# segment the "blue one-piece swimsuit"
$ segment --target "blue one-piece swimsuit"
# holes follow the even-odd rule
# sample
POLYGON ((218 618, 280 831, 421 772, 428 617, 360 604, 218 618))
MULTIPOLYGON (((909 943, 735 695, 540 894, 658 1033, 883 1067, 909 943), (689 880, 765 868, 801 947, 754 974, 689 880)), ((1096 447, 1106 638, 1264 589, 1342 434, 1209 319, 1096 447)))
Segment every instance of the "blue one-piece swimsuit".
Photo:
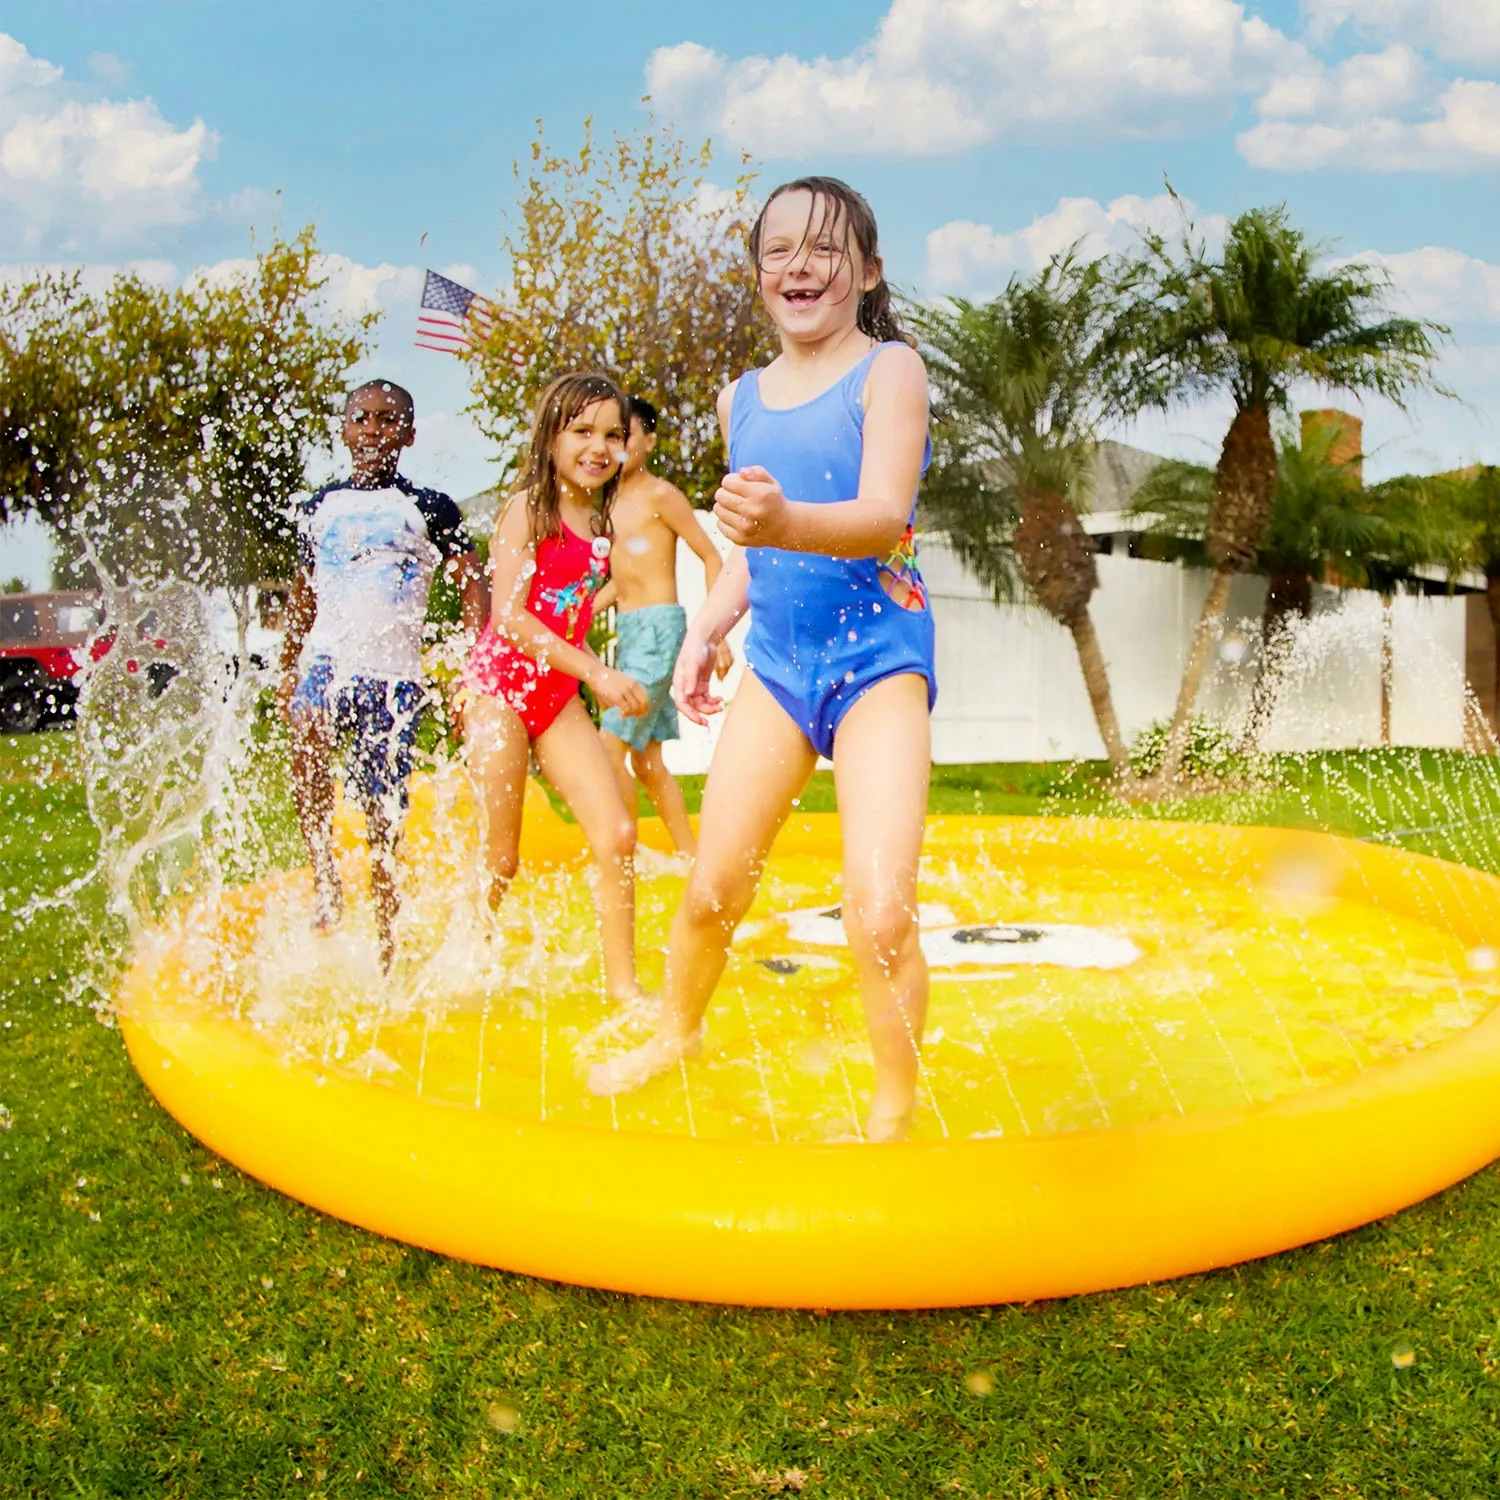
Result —
MULTIPOLYGON (((747 664, 823 757, 831 757, 839 722, 862 694, 879 681, 905 672, 920 675, 927 681, 929 710, 936 699, 933 620, 927 595, 916 569, 909 528, 906 543, 890 559, 847 559, 806 552, 756 547, 748 548, 750 628, 746 649, 747 664)), ((733 470, 757 465, 769 471, 790 501, 814 503, 846 502, 859 494, 864 412, 861 396, 879 345, 834 385, 812 400, 787 409, 767 408, 759 396, 759 370, 741 376, 732 401, 729 448, 733 470)), ((924 447, 923 473, 930 459, 930 442, 924 447)))

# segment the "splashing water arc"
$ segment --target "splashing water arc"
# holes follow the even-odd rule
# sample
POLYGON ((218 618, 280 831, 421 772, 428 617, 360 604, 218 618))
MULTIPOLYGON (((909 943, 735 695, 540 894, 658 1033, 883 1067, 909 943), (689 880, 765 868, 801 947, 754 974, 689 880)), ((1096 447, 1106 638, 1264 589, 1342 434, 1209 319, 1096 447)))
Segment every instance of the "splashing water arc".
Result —
MULTIPOLYGON (((1500 880, 1464 866, 1317 833, 1133 821, 933 817, 919 893, 932 992, 915 1138, 895 1147, 852 1144, 871 1081, 868 1043, 831 893, 839 889, 837 820, 803 815, 785 829, 712 1006, 704 1055, 627 1097, 596 1099, 582 1087, 586 1064, 644 1035, 645 1018, 613 1014, 601 997, 594 925, 579 836, 538 796, 528 802, 523 873, 492 930, 478 916, 472 810, 461 776, 420 784, 403 853, 407 894, 398 979, 378 982, 367 915, 356 902, 339 934, 310 936, 307 872, 272 877, 186 909, 142 941, 119 996, 118 1016, 136 1067, 164 1105, 208 1145, 267 1183, 337 1216, 414 1244, 515 1271, 619 1290, 734 1303, 851 1308, 941 1306, 1058 1296, 1182 1274, 1274 1252, 1366 1222, 1437 1191, 1500 1155, 1500 974, 1487 946, 1500 930, 1500 880)), ((655 986, 682 875, 663 856, 644 853, 639 896, 643 981, 655 986)), ((358 839, 345 837, 349 890, 363 889, 358 839)))

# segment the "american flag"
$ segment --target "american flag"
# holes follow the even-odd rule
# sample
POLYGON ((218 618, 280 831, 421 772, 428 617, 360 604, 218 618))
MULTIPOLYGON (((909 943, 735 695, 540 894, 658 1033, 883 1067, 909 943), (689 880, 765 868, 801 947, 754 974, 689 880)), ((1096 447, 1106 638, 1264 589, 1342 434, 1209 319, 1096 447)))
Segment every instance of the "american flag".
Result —
POLYGON ((417 324, 416 347, 457 355, 488 337, 495 327, 499 312, 492 302, 460 284, 429 269, 426 273, 417 324))

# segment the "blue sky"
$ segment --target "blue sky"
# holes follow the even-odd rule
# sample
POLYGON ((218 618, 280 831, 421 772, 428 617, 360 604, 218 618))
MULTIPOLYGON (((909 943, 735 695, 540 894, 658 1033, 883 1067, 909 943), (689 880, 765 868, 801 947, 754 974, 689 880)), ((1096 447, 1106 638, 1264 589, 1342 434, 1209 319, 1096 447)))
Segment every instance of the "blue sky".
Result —
MULTIPOLYGON (((438 0, 421 7, 190 3, 186 0, 10 0, 0 21, 0 275, 37 263, 140 268, 164 281, 249 253, 255 236, 315 223, 341 298, 385 311, 376 365, 414 387, 423 419, 411 472, 463 495, 485 484, 491 455, 465 416, 462 368, 409 347, 421 266, 457 269, 490 290, 506 278, 497 243, 513 193, 511 161, 525 154, 537 116, 560 145, 576 142, 586 114, 603 133, 642 125, 642 94, 689 138, 753 151, 768 183, 815 169, 847 177, 877 208, 890 276, 910 292, 984 294, 1081 234, 1094 249, 1126 246, 1143 222, 1164 226, 1166 175, 1209 227, 1248 206, 1285 200, 1298 224, 1347 253, 1383 257, 1405 307, 1455 326, 1443 376, 1468 404, 1419 400, 1410 417, 1376 405, 1365 412, 1372 473, 1500 458, 1500 0, 826 0, 819 6, 769 0, 752 7, 574 2, 564 8, 438 0)), ((1156 449, 1203 455, 1222 428, 1222 412, 1209 407, 1146 423, 1128 436, 1156 449)), ((10 563, 31 568, 34 549, 10 538, 10 563)))

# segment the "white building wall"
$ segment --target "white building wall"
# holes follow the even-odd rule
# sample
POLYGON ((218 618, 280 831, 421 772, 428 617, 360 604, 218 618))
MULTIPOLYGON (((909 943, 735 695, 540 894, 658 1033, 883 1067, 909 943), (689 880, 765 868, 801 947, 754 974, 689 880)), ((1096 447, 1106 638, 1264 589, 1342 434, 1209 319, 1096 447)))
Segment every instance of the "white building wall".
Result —
POLYGON ((1394 603, 1394 643, 1391 740, 1397 744, 1463 748, 1469 723, 1469 689, 1465 675, 1466 645, 1466 607, 1463 599, 1435 596, 1399 596, 1394 603))
MULTIPOLYGON (((1032 605, 997 605, 943 542, 928 540, 922 545, 922 566, 935 610, 939 695, 933 721, 934 757, 938 764, 1102 757, 1103 753, 1070 633, 1032 605)), ((1090 609, 1105 655, 1116 711, 1127 743, 1147 725, 1171 715, 1189 642, 1210 579, 1207 571, 1113 555, 1098 557, 1100 584, 1090 609)), ((1317 589, 1314 620, 1300 633, 1297 654, 1263 741, 1269 749, 1286 750, 1357 747, 1379 744, 1381 600, 1367 591, 1317 589)), ((1464 606, 1460 598, 1399 596, 1392 607, 1392 740, 1401 745, 1460 746, 1464 727, 1464 606)), ((1200 700, 1199 711, 1234 724, 1245 715, 1259 637, 1265 581, 1249 575, 1233 581, 1223 643, 1200 700)), ((706 730, 682 721, 683 738, 666 746, 666 762, 674 772, 702 772, 709 762, 722 715, 706 730)), ((686 549, 679 549, 679 596, 691 615, 705 595, 701 565, 686 549)), ((730 698, 742 674, 745 621, 730 636, 737 658, 723 695, 730 698)))

